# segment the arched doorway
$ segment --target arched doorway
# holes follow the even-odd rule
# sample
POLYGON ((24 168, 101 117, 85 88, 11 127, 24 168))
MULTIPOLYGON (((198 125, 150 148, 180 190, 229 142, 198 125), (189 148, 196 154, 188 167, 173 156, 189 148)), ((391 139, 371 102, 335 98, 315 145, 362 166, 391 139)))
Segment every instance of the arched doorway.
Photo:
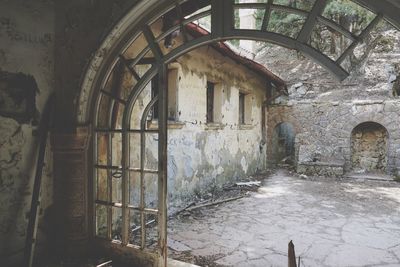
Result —
POLYGON ((355 127, 352 132, 351 139, 351 162, 353 171, 359 173, 385 173, 387 169, 388 157, 388 133, 385 127, 380 124, 373 122, 364 122, 355 127))
POLYGON ((272 138, 272 158, 274 162, 278 164, 283 163, 293 164, 295 157, 295 151, 294 147, 295 141, 295 133, 294 128, 291 123, 283 122, 275 126, 272 138))
MULTIPOLYGON (((167 254, 166 237, 167 213, 167 137, 168 101, 166 65, 178 57, 200 46, 214 42, 232 39, 248 39, 269 42, 300 51, 329 70, 340 79, 344 79, 349 74, 340 65, 349 54, 349 50, 334 60, 310 44, 309 40, 318 22, 329 26, 342 35, 350 37, 353 42, 349 49, 354 49, 361 42, 336 22, 330 21, 322 16, 325 1, 316 1, 312 10, 302 10, 284 5, 272 5, 270 0, 266 3, 244 3, 232 1, 211 0, 213 1, 144 1, 127 14, 104 42, 88 68, 79 101, 78 122, 93 122, 94 162, 92 170, 94 195, 92 204, 94 212, 92 219, 94 239, 105 246, 111 243, 118 243, 116 249, 130 248, 141 254, 146 254, 145 258, 158 261, 160 266, 165 266, 167 254), (268 31, 269 16, 272 11, 282 11, 303 16, 304 24, 297 36, 286 36, 276 32, 268 31), (234 25, 236 9, 256 9, 264 11, 262 22, 256 29, 241 29, 234 25), (185 27, 194 21, 208 17, 211 22, 211 28, 208 34, 193 38, 187 36, 185 27), (173 47, 168 39, 179 30, 184 37, 185 42, 173 47), (146 119, 154 113, 157 106, 158 124, 150 128, 146 119), (146 158, 146 151, 150 148, 158 153, 155 160, 146 158), (150 229, 157 236, 158 242, 148 245, 150 229), (144 89, 149 86, 157 88, 154 95, 144 95, 144 89), (202 4, 193 7, 194 2, 202 4), (162 24, 162 31, 156 30, 162 24)), ((377 15, 366 30, 371 30, 382 17, 377 15)))

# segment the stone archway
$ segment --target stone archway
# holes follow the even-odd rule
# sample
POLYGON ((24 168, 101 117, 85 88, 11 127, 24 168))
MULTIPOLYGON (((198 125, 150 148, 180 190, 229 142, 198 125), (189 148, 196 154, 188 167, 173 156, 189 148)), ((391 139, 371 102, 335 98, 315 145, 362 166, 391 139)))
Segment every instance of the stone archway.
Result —
POLYGON ((292 124, 285 122, 283 122, 276 125, 272 137, 272 159, 276 164, 282 163, 286 163, 293 164, 295 156, 295 132, 294 128, 292 124))
POLYGON ((351 162, 353 171, 361 173, 384 173, 387 171, 388 159, 388 133, 386 128, 380 124, 373 122, 365 122, 356 126, 353 130, 351 136, 351 162))
MULTIPOLYGON (((157 262, 159 266, 166 266, 167 249, 166 241, 167 211, 166 207, 167 191, 167 113, 168 97, 165 87, 167 78, 165 66, 181 55, 206 44, 232 39, 246 39, 269 42, 292 49, 296 49, 326 68, 340 79, 346 78, 348 74, 341 64, 351 50, 359 44, 360 40, 354 39, 351 47, 335 61, 309 44, 310 36, 318 21, 336 30, 340 34, 351 37, 352 34, 336 23, 323 18, 322 14, 326 1, 317 1, 311 11, 301 10, 287 6, 274 5, 263 3, 237 3, 227 0, 202 1, 208 9, 196 14, 183 12, 183 5, 192 1, 162 1, 150 0, 140 2, 114 27, 112 32, 108 35, 90 63, 82 84, 82 90, 78 101, 77 120, 80 124, 93 124, 92 136, 94 161, 87 169, 92 170, 89 174, 93 181, 93 192, 96 188, 96 180, 106 176, 111 189, 113 178, 119 175, 122 185, 120 203, 115 204, 112 200, 113 191, 108 189, 106 197, 99 196, 89 204, 95 212, 88 220, 94 229, 91 235, 104 247, 112 246, 113 222, 114 217, 121 221, 121 239, 114 248, 118 250, 131 249, 136 256, 148 261, 157 262), (158 205, 150 209, 144 206, 136 207, 130 204, 130 178, 132 172, 138 172, 143 181, 146 172, 151 172, 158 190, 158 205), (296 38, 268 31, 269 15, 275 9, 304 16, 304 25, 296 38), (260 9, 265 11, 261 27, 256 29, 241 29, 234 25, 235 10, 251 8, 260 9), (146 149, 146 137, 150 132, 158 136, 157 148, 158 152, 157 170, 146 170, 143 154, 146 149), (153 81, 159 85, 157 97, 154 97, 145 105, 134 126, 131 119, 136 104, 144 88, 153 81), (146 240, 145 235, 147 223, 144 217, 149 214, 156 216, 158 242, 156 251, 146 253, 146 240), (186 34, 186 26, 194 21, 208 17, 211 21, 211 28, 208 34, 190 38, 186 34), (141 243, 137 246, 131 246, 129 234, 130 218, 135 212, 140 214, 141 243), (158 129, 147 129, 146 120, 149 113, 157 104, 159 116, 158 129), (180 46, 173 47, 165 46, 166 40, 180 30, 185 39, 180 46), (140 151, 140 168, 132 167, 129 158, 130 151, 140 151), (102 236, 99 226, 101 209, 106 210, 107 233, 102 236), (171 15, 171 25, 163 25, 162 32, 154 31, 154 26, 163 22, 167 15, 171 15), (128 80, 127 91, 117 91, 119 80, 128 80), (102 146, 107 147, 107 155, 103 160, 95 155, 102 146), (130 147, 134 135, 140 136, 134 150, 130 147), (147 69, 142 73, 137 69, 140 64, 147 69), (112 141, 118 139, 117 145, 112 141)), ((382 16, 377 16, 363 32, 365 34, 379 22, 382 16)), ((143 204, 145 195, 143 189, 140 194, 143 204)))

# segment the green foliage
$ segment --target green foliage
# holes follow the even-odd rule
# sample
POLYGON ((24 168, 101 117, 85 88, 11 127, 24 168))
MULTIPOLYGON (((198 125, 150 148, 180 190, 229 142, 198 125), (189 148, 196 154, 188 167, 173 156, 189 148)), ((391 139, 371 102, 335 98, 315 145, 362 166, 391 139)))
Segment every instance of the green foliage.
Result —
POLYGON ((330 0, 327 5, 323 13, 323 16, 332 20, 344 27, 348 30, 356 34, 358 34, 372 21, 375 16, 373 13, 349 0, 330 0))

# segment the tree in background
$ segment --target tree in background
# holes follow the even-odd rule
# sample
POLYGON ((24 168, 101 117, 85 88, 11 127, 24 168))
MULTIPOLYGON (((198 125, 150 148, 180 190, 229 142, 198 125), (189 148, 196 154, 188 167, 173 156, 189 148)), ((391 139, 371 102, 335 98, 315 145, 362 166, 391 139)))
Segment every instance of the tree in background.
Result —
MULTIPOLYGON (((356 36, 360 34, 375 17, 376 15, 368 10, 349 0, 329 0, 322 15, 326 18, 335 22, 354 34, 356 36)), ((364 40, 364 42, 354 51, 349 56, 345 67, 351 72, 363 73, 365 64, 370 55, 375 48, 379 46, 383 49, 389 49, 393 41, 389 37, 385 37, 382 33, 391 27, 386 23, 380 23, 364 40)), ((323 52, 335 61, 347 48, 352 42, 340 33, 330 27, 317 23, 314 28, 308 44, 323 52)), ((292 38, 296 38, 303 27, 306 17, 296 14, 276 10, 272 10, 270 16, 269 22, 267 30, 288 36, 292 38)), ((274 4, 287 6, 308 11, 311 10, 315 0, 275 0, 274 4)), ((255 14, 258 28, 261 28, 262 19, 264 16, 264 10, 258 10, 255 14)), ((259 50, 264 49, 268 44, 261 44, 259 50)))

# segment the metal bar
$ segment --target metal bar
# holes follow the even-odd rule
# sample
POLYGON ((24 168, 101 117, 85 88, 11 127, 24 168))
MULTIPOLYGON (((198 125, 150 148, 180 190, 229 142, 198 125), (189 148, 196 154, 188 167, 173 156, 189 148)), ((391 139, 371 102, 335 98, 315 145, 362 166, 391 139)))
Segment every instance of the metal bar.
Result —
MULTIPOLYGON (((124 131, 121 129, 102 129, 98 128, 100 129, 95 129, 95 132, 104 132, 117 133, 121 133, 124 131)), ((139 133, 143 131, 136 129, 135 129, 127 129, 126 132, 129 133, 139 133)), ((156 129, 147 129, 143 132, 152 133, 156 133, 159 131, 156 129)))
POLYGON ((140 142, 140 205, 139 203, 140 209, 140 219, 142 228, 141 229, 141 248, 144 249, 145 247, 146 236, 145 219, 145 215, 143 211, 145 207, 145 193, 144 172, 144 168, 146 153, 145 154, 146 142, 146 136, 144 131, 145 129, 141 123, 140 142))
POLYGON ((103 89, 99 90, 102 92, 100 93, 104 93, 103 94, 108 96, 114 100, 122 104, 126 105, 126 101, 116 97, 111 93, 107 91, 106 91, 103 89))
POLYGON ((161 61, 163 54, 157 42, 156 44, 155 38, 149 26, 145 26, 143 30, 143 33, 155 58, 157 62, 161 61))
MULTIPOLYGON (((225 15, 223 9, 224 4, 225 0, 211 0, 211 34, 213 38, 217 38, 223 36, 224 22, 223 16, 225 15)), ((224 11, 229 13, 229 10, 224 11)))
POLYGON ((123 207, 123 204, 121 203, 116 202, 112 202, 100 200, 95 200, 95 202, 96 204, 105 205, 112 207, 116 207, 121 208, 123 207))
MULTIPOLYGON (((107 238, 111 240, 112 238, 112 208, 111 206, 107 206, 107 238)), ((111 169, 107 169, 107 190, 108 188, 107 195, 107 199, 110 204, 112 201, 112 176, 111 169)), ((108 148, 107 163, 108 166, 112 166, 112 142, 111 133, 107 135, 107 144, 108 148)))
POLYGON ((399 9, 395 6, 399 4, 394 4, 399 1, 397 0, 390 1, 385 1, 385 3, 380 3, 383 1, 371 0, 353 0, 353 1, 366 8, 373 11, 375 13, 380 14, 384 14, 384 18, 391 24, 396 28, 400 30, 400 22, 398 10, 399 9))
POLYGON ((181 7, 178 3, 175 8, 176 8, 177 14, 178 15, 180 28, 183 34, 183 40, 185 44, 188 40, 189 40, 187 32, 184 23, 183 25, 184 18, 181 7))
MULTIPOLYGON (((159 262, 158 267, 167 267, 167 192, 167 120, 168 109, 167 70, 167 66, 161 61, 158 66, 158 75, 159 79, 158 94, 159 99, 158 103, 159 107, 159 130, 158 153, 158 168, 159 172, 158 177, 158 211, 159 209, 158 218, 158 226, 159 262)), ((215 5, 215 0, 212 1, 215 5)))
POLYGON ((126 246, 129 242, 129 217, 130 219, 129 212, 127 206, 129 203, 129 174, 127 170, 130 162, 130 138, 128 130, 129 126, 123 120, 122 131, 122 143, 123 141, 122 150, 122 163, 121 161, 122 167, 122 244, 126 246))
MULTIPOLYGON (((144 212, 153 214, 154 215, 158 215, 158 209, 145 208, 144 211, 144 212)), ((132 205, 128 205, 127 207, 132 210, 139 211, 140 211, 140 207, 136 207, 132 205)))
POLYGON ((134 64, 139 65, 151 65, 156 63, 156 60, 153 58, 142 58, 137 61, 135 60, 137 59, 127 59, 128 64, 133 64, 133 62, 137 62, 134 64))
POLYGON ((264 41, 268 40, 269 42, 291 49, 295 49, 303 53, 307 57, 318 63, 329 71, 334 75, 340 80, 345 79, 349 74, 339 65, 334 61, 320 52, 314 48, 306 44, 301 43, 296 40, 286 36, 279 34, 271 32, 265 32, 250 30, 244 30, 234 30, 230 36, 226 36, 227 39, 232 39, 240 37, 238 36, 244 37, 250 39, 264 41))
MULTIPOLYGON (((143 169, 145 170, 141 170, 146 173, 154 174, 158 173, 158 170, 157 170, 143 169)), ((129 171, 136 172, 142 171, 138 168, 129 168, 129 171)))
POLYGON ((132 76, 137 80, 135 81, 139 81, 140 79, 140 77, 134 69, 132 68, 127 60, 123 55, 119 55, 119 57, 121 61, 124 65, 129 71, 132 76))
POLYGON ((267 4, 265 3, 235 3, 232 5, 234 9, 265 9, 269 2, 271 2, 272 5, 272 1, 270 0, 269 0, 267 4))
MULTIPOLYGON (((198 20, 211 14, 211 10, 207 10, 207 11, 202 12, 191 17, 183 21, 183 25, 186 25, 194 21, 198 20)), ((167 36, 179 29, 180 25, 175 25, 169 29, 158 36, 155 40, 157 43, 164 39, 167 36)))
POLYGON ((265 5, 264 3, 265 11, 261 28, 261 31, 266 31, 268 26, 269 21, 271 13, 271 7, 273 3, 273 0, 268 0, 268 1, 265 5))
POLYGON ((327 3, 327 0, 317 0, 308 16, 308 17, 299 34, 297 38, 297 40, 301 43, 307 43, 311 35, 313 29, 316 22, 316 18, 320 15, 321 15, 327 3))
MULTIPOLYGON (((123 64, 122 65, 120 60, 115 67, 114 76, 111 89, 111 94, 115 96, 114 98, 116 99, 120 99, 120 98, 122 87, 124 73, 123 64)), ((118 118, 119 112, 119 107, 120 103, 118 101, 114 101, 112 110, 111 127, 111 128, 115 129, 117 125, 118 118)))
POLYGON ((307 11, 291 7, 292 6, 288 6, 276 4, 272 4, 271 7, 272 10, 275 10, 282 11, 295 14, 300 15, 307 17, 309 13, 307 11))
POLYGON ((344 35, 344 36, 353 41, 358 39, 359 38, 345 28, 343 26, 339 25, 335 22, 322 16, 318 16, 317 19, 320 22, 324 25, 329 27, 344 35))
POLYGON ((96 167, 94 168, 102 169, 106 169, 117 170, 121 170, 124 168, 117 166, 109 166, 98 164, 93 165, 96 167))
POLYGON ((40 124, 39 131, 39 150, 37 159, 35 175, 32 194, 31 204, 31 208, 29 214, 29 218, 26 236, 26 239, 24 255, 24 265, 28 267, 32 266, 33 262, 36 240, 38 224, 39 210, 41 198, 40 195, 42 180, 42 173, 44 164, 44 160, 46 149, 48 133, 50 129, 52 121, 52 116, 54 108, 54 94, 52 94, 47 101, 44 109, 40 124))
POLYGON ((158 95, 153 97, 144 110, 142 115, 141 122, 141 140, 140 155, 141 153, 140 162, 140 204, 141 226, 141 248, 144 249, 146 241, 146 226, 145 228, 146 220, 144 211, 145 207, 145 189, 146 191, 144 180, 145 170, 144 172, 145 166, 144 165, 146 155, 145 151, 146 147, 146 133, 145 131, 146 127, 146 123, 147 117, 151 109, 158 100, 158 95))
POLYGON ((142 50, 136 57, 137 58, 131 59, 125 59, 127 60, 129 65, 131 66, 135 66, 135 65, 139 64, 140 61, 143 60, 145 55, 150 51, 150 47, 148 46, 142 50))
POLYGON ((352 43, 342 54, 337 60, 336 62, 337 64, 341 64, 344 60, 350 53, 354 51, 354 50, 360 42, 364 41, 365 38, 382 19, 384 17, 380 14, 378 15, 377 15, 361 33, 358 37, 357 40, 352 43))

